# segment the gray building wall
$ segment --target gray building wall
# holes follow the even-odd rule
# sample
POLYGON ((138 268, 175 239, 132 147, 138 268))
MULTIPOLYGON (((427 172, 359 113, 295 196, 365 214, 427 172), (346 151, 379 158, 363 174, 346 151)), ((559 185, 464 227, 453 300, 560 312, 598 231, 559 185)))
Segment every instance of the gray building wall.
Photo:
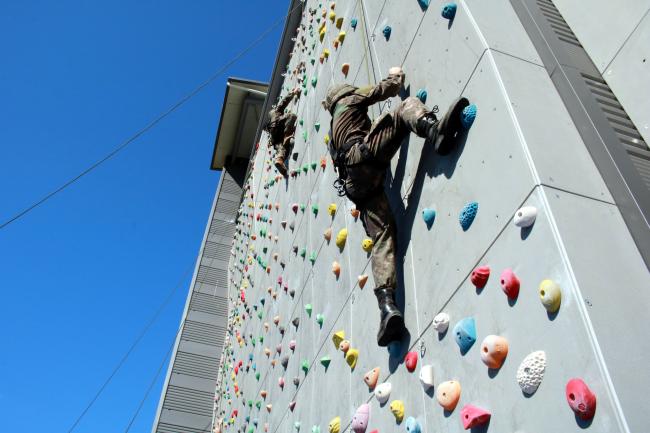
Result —
POLYGON ((159 406, 151 433, 202 433, 211 431, 214 399, 214 390, 225 337, 228 311, 227 290, 227 268, 235 226, 234 222, 239 207, 246 164, 240 162, 227 167, 222 171, 196 264, 175 346, 161 395, 159 406))
MULTIPOLYGON (((410 337, 389 351, 375 345, 378 317, 371 276, 364 290, 357 285, 357 275, 370 274, 369 257, 359 246, 365 235, 360 222, 351 216, 352 203, 336 195, 331 185, 336 177, 329 160, 326 169, 309 170, 287 181, 272 182, 267 137, 263 134, 248 181, 253 197, 244 199, 245 214, 238 224, 244 235, 236 239, 229 296, 240 316, 232 330, 244 339, 242 346, 230 339, 219 413, 229 422, 234 408, 240 412, 226 431, 289 432, 319 426, 324 433, 331 418, 341 416, 341 432, 346 431, 357 406, 368 401, 371 406, 369 430, 396 432, 405 430, 366 388, 362 376, 373 367, 381 367, 380 381, 392 382, 392 399, 404 400, 407 414, 422 422, 423 431, 463 432, 458 412, 464 404, 475 404, 493 413, 489 428, 477 431, 508 432, 647 432, 644 395, 650 384, 645 362, 650 346, 646 333, 650 303, 650 274, 612 194, 536 48, 509 1, 461 0, 453 23, 439 17, 443 2, 432 1, 426 12, 414 1, 336 1, 335 14, 344 19, 345 42, 336 50, 332 45, 340 30, 329 21, 324 41, 319 43, 317 30, 307 40, 307 48, 315 41, 315 51, 294 52, 288 70, 304 60, 307 65, 307 89, 295 111, 303 122, 297 129, 294 170, 321 160, 330 117, 319 104, 331 84, 345 82, 361 85, 378 82, 392 65, 403 65, 407 78, 404 95, 373 107, 372 118, 395 107, 400 98, 426 88, 429 105, 438 104, 443 109, 461 93, 478 105, 478 118, 457 152, 443 158, 435 156, 412 134, 391 164, 387 186, 400 231, 399 302, 404 308, 410 337), (436 386, 444 380, 458 380, 464 389, 456 412, 446 415, 430 393, 423 392, 416 373, 409 373, 401 363, 407 349, 420 352, 419 365, 434 365, 436 386), (571 377, 582 377, 599 398, 595 420, 589 425, 577 421, 566 402, 564 387, 571 377), (431 326, 433 317, 442 310, 451 315, 451 327, 464 316, 476 318, 478 340, 467 354, 461 356, 450 332, 439 337, 431 326), (534 350, 545 350, 549 362, 542 385, 531 398, 524 397, 515 379, 520 361, 534 350), (511 342, 509 356, 499 372, 489 372, 479 359, 480 341, 488 334, 504 335, 511 342), (548 277, 562 286, 562 305, 557 316, 548 316, 538 299, 538 284, 548 277), (331 342, 332 333, 341 329, 360 354, 356 369, 351 370, 331 342), (517 303, 509 304, 499 285, 499 273, 511 267, 523 283, 517 303), (540 212, 531 231, 513 226, 512 217, 522 205, 535 205, 540 212), (479 201, 479 214, 468 232, 460 229, 457 216, 464 203, 479 201), (486 289, 477 292, 468 277, 477 265, 489 265, 493 271, 486 289), (344 227, 350 232, 343 252, 321 236, 329 226, 335 234, 344 227), (435 208, 438 216, 430 231, 420 217, 424 208, 435 208), (292 252, 295 247, 317 255, 314 264, 292 252), (288 354, 290 358, 287 370, 270 362, 288 354), (246 284, 247 307, 238 301, 239 289, 246 284), (241 360, 245 366, 231 381, 232 367, 241 360), (342 265, 339 279, 330 271, 334 260, 342 265), (330 57, 321 64, 317 59, 324 48, 330 49, 330 57), (271 320, 277 315, 286 331, 283 336, 271 320), (333 218, 325 211, 331 202, 339 207, 333 218), (326 371, 319 361, 325 355, 333 360, 326 371), (305 213, 290 210, 293 203, 305 204, 305 213), (387 24, 393 28, 389 41, 381 33, 387 24), (351 63, 348 78, 341 73, 342 63, 351 63), (318 312, 326 318, 321 328, 314 321, 318 312), (264 229, 273 236, 250 238, 264 229), (306 376, 300 368, 303 360, 311 367, 306 376), (290 339, 297 342, 295 353, 288 350, 290 339), (255 218, 258 213, 273 220, 266 223, 255 218), (356 31, 349 26, 351 18, 359 20, 356 31), (321 208, 317 216, 310 212, 312 204, 321 208), (304 310, 307 303, 314 307, 311 317, 304 310), (258 257, 271 268, 269 272, 256 261, 258 257), (278 378, 285 378, 285 388, 278 387, 278 378), (279 210, 264 208, 278 202, 279 210), (288 290, 277 284, 280 276, 288 290), (260 390, 269 392, 263 401, 260 390)), ((303 76, 286 76, 285 89, 303 83, 303 76)), ((319 8, 319 1, 308 0, 304 8, 319 8)), ((321 2, 328 14, 331 2, 321 2)))

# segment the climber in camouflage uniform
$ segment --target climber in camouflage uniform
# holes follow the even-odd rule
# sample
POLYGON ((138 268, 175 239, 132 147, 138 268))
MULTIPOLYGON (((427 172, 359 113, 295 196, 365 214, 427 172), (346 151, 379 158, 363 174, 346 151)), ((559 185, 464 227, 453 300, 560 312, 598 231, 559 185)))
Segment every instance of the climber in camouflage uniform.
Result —
POLYGON ((296 88, 285 96, 269 113, 269 119, 265 129, 270 134, 271 145, 275 150, 275 158, 274 162, 275 166, 280 173, 285 176, 287 175, 287 170, 285 162, 290 154, 293 146, 294 140, 295 126, 297 118, 295 114, 290 112, 285 113, 286 109, 293 99, 300 95, 300 88, 296 88))
POLYGON ((374 242, 371 259, 375 286, 374 292, 377 298, 380 311, 380 324, 377 341, 380 346, 387 346, 391 341, 399 340, 404 329, 404 319, 395 304, 396 276, 396 226, 384 187, 385 172, 404 139, 412 132, 426 139, 425 145, 433 146, 434 150, 440 154, 449 153, 453 144, 453 139, 460 130, 460 113, 469 103, 467 99, 460 98, 454 102, 445 116, 439 120, 436 116, 438 109, 429 110, 418 98, 410 97, 401 102, 394 111, 383 113, 373 124, 368 116, 368 107, 376 103, 397 95, 404 82, 404 73, 400 67, 394 67, 389 70, 389 76, 376 85, 359 88, 346 84, 336 85, 330 88, 322 105, 332 114, 330 152, 339 176, 334 185, 341 195, 345 195, 354 202, 361 213, 361 217, 366 233, 374 242))

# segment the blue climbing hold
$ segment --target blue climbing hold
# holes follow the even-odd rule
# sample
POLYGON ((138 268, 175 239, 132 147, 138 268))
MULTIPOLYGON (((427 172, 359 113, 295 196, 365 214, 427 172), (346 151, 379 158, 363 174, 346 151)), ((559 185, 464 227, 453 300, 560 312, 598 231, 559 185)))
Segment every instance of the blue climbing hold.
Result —
POLYGON ((418 2, 420 6, 423 11, 427 10, 428 6, 429 8, 430 0, 418 0, 418 2))
POLYGON ((470 227, 477 213, 478 209, 478 202, 470 202, 464 206, 460 213, 459 217, 459 221, 463 231, 467 231, 470 227))
POLYGON ((422 103, 426 103, 427 96, 428 94, 426 90, 424 89, 419 89, 416 94, 416 96, 422 103))
POLYGON ((472 125, 476 117, 477 112, 477 108, 475 104, 470 104, 469 106, 465 107, 461 113, 461 122, 464 129, 469 129, 472 125))
POLYGON ((358 23, 358 20, 356 18, 352 18, 351 21, 351 26, 355 31, 358 23))
POLYGON ((454 3, 448 3, 443 7, 442 12, 442 16, 446 19, 450 20, 454 19, 456 13, 457 7, 458 6, 454 3))
POLYGON ((421 426, 419 422, 413 417, 408 417, 406 421, 406 429, 407 433, 421 433, 421 426))
POLYGON ((382 32, 386 40, 390 40, 389 39, 391 35, 392 29, 389 25, 387 25, 383 28, 382 32))
POLYGON ((425 208, 422 212, 422 216, 429 230, 432 226, 435 220, 436 215, 436 211, 433 209, 425 208))
POLYGON ((475 321, 472 317, 468 317, 459 321, 455 326, 453 330, 455 340, 459 347, 462 355, 466 354, 475 342, 477 337, 476 336, 476 330, 475 321))
POLYGON ((254 354, 250 353, 248 358, 249 358, 250 361, 254 360, 253 359, 253 355, 254 354))

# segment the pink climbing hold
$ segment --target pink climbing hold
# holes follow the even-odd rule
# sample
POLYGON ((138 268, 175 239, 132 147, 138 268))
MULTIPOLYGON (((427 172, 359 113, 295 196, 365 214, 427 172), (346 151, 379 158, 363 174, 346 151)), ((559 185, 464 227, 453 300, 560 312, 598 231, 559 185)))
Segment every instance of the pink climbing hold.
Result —
POLYGON ((481 408, 468 404, 461 409, 460 414, 463 424, 465 430, 478 426, 482 425, 488 422, 491 417, 491 413, 481 408))
POLYGON ((294 213, 297 213, 299 206, 297 203, 293 203, 291 208, 294 213))
POLYGON ((368 423, 370 411, 370 407, 366 402, 357 409, 353 417, 352 422, 352 430, 356 433, 365 433, 368 423))
POLYGON ((296 342, 295 340, 291 340, 289 343, 289 349, 293 351, 294 351, 296 346, 296 342))
POLYGON ((507 268, 502 272, 500 280, 503 291, 504 291, 509 299, 515 299, 518 297, 520 286, 520 281, 511 269, 507 268))
POLYGON ((296 404, 296 401, 291 401, 289 404, 289 409, 293 412, 295 408, 296 404))
POLYGON ((578 378, 574 378, 567 383, 565 392, 568 404, 577 416, 581 419, 586 421, 590 420, 594 417, 596 409, 596 396, 589 388, 584 381, 578 378))
POLYGON ((414 372, 417 366, 418 356, 417 352, 413 351, 411 351, 406 354, 405 359, 405 365, 408 371, 410 372, 414 372))
POLYGON ((476 288, 481 289, 485 287, 489 278, 490 274, 490 266, 480 266, 473 270, 471 274, 470 279, 472 283, 476 288))

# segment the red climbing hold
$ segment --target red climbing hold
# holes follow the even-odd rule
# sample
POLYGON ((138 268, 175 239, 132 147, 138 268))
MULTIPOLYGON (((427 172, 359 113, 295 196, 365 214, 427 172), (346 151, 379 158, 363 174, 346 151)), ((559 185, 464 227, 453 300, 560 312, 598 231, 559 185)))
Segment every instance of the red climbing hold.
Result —
POLYGON ((415 371, 415 370, 417 366, 418 356, 417 352, 413 351, 411 351, 406 354, 405 359, 405 365, 408 371, 411 372, 415 371))
POLYGON ((503 290, 506 294, 509 299, 515 299, 518 297, 520 286, 520 281, 514 273, 509 267, 502 272, 500 281, 503 290))
POLYGON ((566 397, 569 405, 576 415, 579 418, 586 421, 590 420, 594 417, 596 409, 596 396, 589 388, 584 381, 578 378, 574 378, 569 381, 566 386, 566 397))
POLYGON ((460 413, 464 428, 466 430, 486 423, 490 420, 491 416, 490 412, 478 407, 468 404, 462 408, 460 413))
POLYGON ((489 278, 490 274, 490 270, 489 266, 480 266, 473 270, 470 277, 471 281, 477 289, 481 289, 485 287, 489 278))

